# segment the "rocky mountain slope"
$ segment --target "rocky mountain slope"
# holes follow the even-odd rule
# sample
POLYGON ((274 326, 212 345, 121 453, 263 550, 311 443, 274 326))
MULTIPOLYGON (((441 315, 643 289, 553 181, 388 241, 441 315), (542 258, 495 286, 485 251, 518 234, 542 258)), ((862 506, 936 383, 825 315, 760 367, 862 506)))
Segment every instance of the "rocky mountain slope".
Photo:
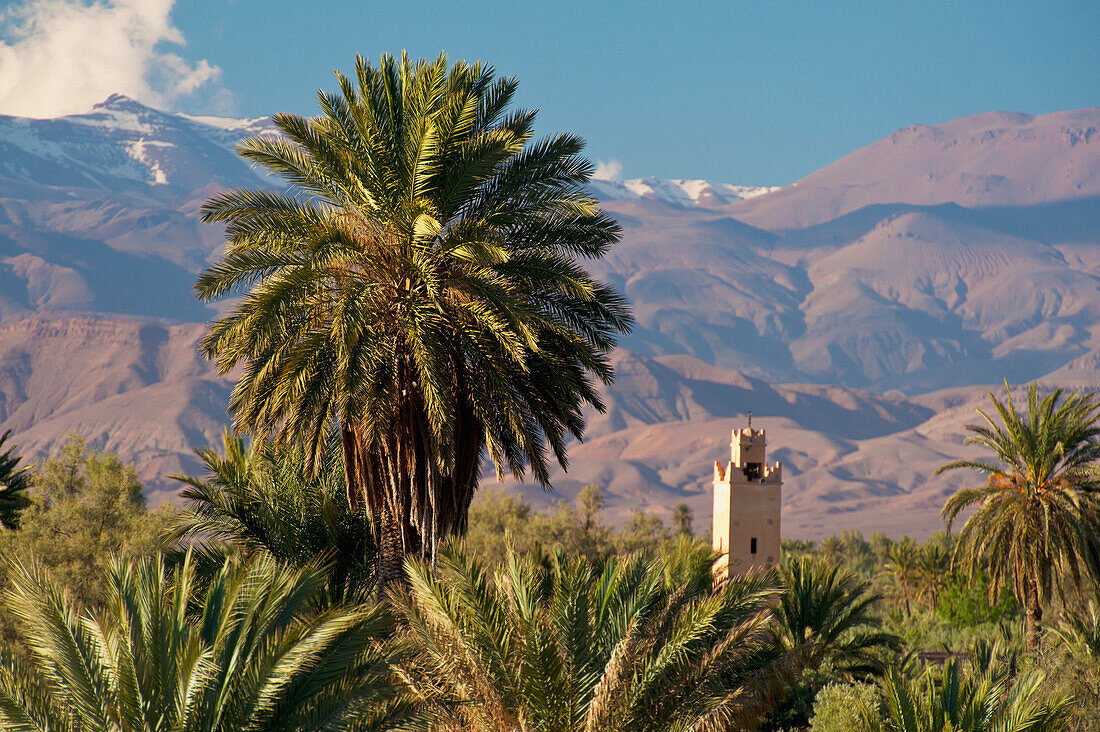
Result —
POLYGON ((802 228, 824 223, 874 204, 906 203, 924 206, 952 203, 971 208, 1032 206, 1100 197, 1100 107, 1034 116, 1010 112, 992 112, 968 116, 938 125, 913 124, 848 155, 771 196, 729 205, 730 214, 748 223, 768 229, 802 228))
MULTIPOLYGON (((631 296, 639 324, 616 357, 619 377, 608 393, 609 411, 591 418, 587 440, 572 448, 570 471, 555 476, 555 494, 518 486, 539 503, 568 497, 589 481, 608 485, 610 514, 620 520, 636 507, 665 512, 686 501, 706 524, 712 464, 727 451, 729 431, 749 410, 768 431, 772 454, 786 463, 785 534, 813 537, 850 527, 922 534, 937 528, 943 496, 968 476, 932 477, 933 468, 962 452, 961 429, 992 383, 1037 379, 1074 385, 1100 384, 1100 108, 1033 117, 994 113, 900 131, 782 189, 679 180, 593 181, 592 190, 624 225, 624 243, 592 268, 631 296)), ((194 350, 204 324, 214 313, 190 295, 195 274, 220 253, 221 233, 197 221, 199 203, 219 188, 266 182, 231 152, 242 135, 272 133, 268 121, 188 117, 160 112, 116 95, 86 114, 45 121, 0 117, 0 429, 12 428, 20 445, 35 455, 52 451, 74 428, 134 461, 159 501, 175 491, 168 474, 195 468, 190 447, 219 439, 230 382, 215 376, 194 350)))

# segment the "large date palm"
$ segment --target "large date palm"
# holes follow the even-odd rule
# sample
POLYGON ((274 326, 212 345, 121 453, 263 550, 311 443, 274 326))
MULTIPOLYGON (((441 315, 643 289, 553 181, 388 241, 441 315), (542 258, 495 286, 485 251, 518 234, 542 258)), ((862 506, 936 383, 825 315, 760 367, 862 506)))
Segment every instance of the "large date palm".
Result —
POLYGON ((594 386, 613 377, 607 354, 631 321, 627 304, 614 290, 590 277, 577 260, 600 257, 619 237, 619 225, 599 210, 584 188, 592 169, 580 155, 582 140, 565 134, 533 142, 533 111, 508 111, 517 83, 480 64, 414 61, 383 56, 377 68, 358 58, 353 79, 338 74, 339 94, 319 93, 321 114, 311 120, 283 113, 273 118, 281 136, 258 136, 242 142, 239 154, 287 181, 286 191, 239 189, 212 197, 202 209, 205 221, 226 223, 228 247, 224 259, 202 274, 195 287, 203 301, 241 295, 228 314, 213 324, 201 347, 223 373, 242 368, 229 408, 238 431, 273 434, 278 442, 301 444, 318 461, 330 438, 342 443, 348 493, 353 505, 364 502, 380 533, 379 587, 401 578, 403 557, 414 552, 433 559, 440 539, 464 530, 483 455, 493 458, 499 475, 531 473, 546 485, 551 459, 565 465, 567 439, 582 435, 584 406, 603 407, 594 386))
POLYGON ((1040 399, 1037 384, 1028 386, 1026 415, 1019 413, 1009 390, 1004 402, 989 394, 999 420, 978 409, 986 425, 968 425, 966 443, 980 445, 993 453, 995 460, 958 460, 942 466, 937 472, 961 468, 973 469, 988 475, 987 485, 959 490, 946 503, 942 512, 949 526, 967 509, 976 507, 960 532, 953 559, 974 577, 988 570, 991 600, 1006 586, 1010 586, 1026 612, 1026 643, 1029 651, 1039 650, 1042 612, 1054 592, 1100 580, 1100 497, 1092 464, 1100 457, 1100 403, 1093 392, 1065 392, 1058 388, 1040 399))

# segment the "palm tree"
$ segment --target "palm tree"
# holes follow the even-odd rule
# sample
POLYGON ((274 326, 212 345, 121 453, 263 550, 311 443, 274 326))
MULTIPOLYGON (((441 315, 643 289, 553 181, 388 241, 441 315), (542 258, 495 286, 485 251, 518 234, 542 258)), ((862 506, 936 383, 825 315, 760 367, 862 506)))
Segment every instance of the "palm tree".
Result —
MULTIPOLYGON (((14 446, 0 454, 0 527, 11 529, 18 528, 20 514, 31 502, 27 495, 27 491, 30 486, 30 478, 29 467, 18 467, 22 457, 13 456, 14 446)), ((0 450, 4 446, 11 434, 11 430, 7 430, 0 438, 0 450)))
POLYGON ((1009 583, 1026 613, 1026 646, 1031 653, 1039 650, 1041 616, 1054 591, 1063 596, 1068 587, 1100 580, 1100 498, 1091 465, 1100 455, 1100 406, 1093 392, 1065 392, 1058 388, 1040 400, 1035 382, 1028 387, 1026 416, 1018 412, 1006 382, 1007 397, 1003 402, 989 395, 1001 423, 979 409, 985 425, 967 425, 967 444, 981 445, 994 454, 996 462, 985 460, 961 460, 948 463, 936 472, 967 467, 988 475, 987 485, 958 491, 946 503, 942 512, 949 529, 961 512, 977 506, 960 531, 953 559, 973 578, 988 569, 991 602, 1009 583))
POLYGON ((712 588, 709 563, 682 562, 666 577, 663 567, 635 557, 610 559, 599 573, 584 559, 567 560, 560 554, 545 568, 512 552, 495 577, 460 548, 445 551, 435 565, 409 560, 410 591, 397 601, 397 611, 407 628, 406 641, 416 654, 399 668, 399 677, 426 709, 421 728, 437 730, 553 730, 557 732, 741 729, 751 726, 783 685, 784 659, 769 652, 767 598, 775 589, 766 576, 743 578, 712 588))
POLYGON ((1078 656, 1090 663, 1100 663, 1100 609, 1094 601, 1090 600, 1085 611, 1079 613, 1065 612, 1058 627, 1053 632, 1062 642, 1069 652, 1078 656))
POLYGON ((951 567, 951 553, 938 544, 928 544, 921 549, 918 561, 918 578, 920 594, 927 598, 930 611, 935 611, 941 594, 946 587, 951 567))
POLYGON ((687 504, 680 504, 675 507, 672 516, 672 522, 676 529, 678 534, 688 536, 692 536, 692 527, 694 516, 690 508, 687 504))
POLYGON ((910 679, 893 670, 885 679, 883 685, 884 700, 879 710, 863 710, 865 729, 869 732, 1002 732, 1057 732, 1067 729, 1072 706, 1069 699, 1053 695, 1044 685, 1045 677, 1039 672, 1013 677, 1002 668, 975 675, 962 673, 958 661, 950 660, 937 672, 928 671, 920 679, 910 679))
POLYGON ((239 294, 239 302, 211 328, 201 348, 223 374, 242 368, 229 407, 237 430, 305 446, 312 464, 318 462, 331 435, 341 442, 350 504, 364 503, 380 534, 379 587, 400 580, 407 552, 433 558, 443 537, 463 533, 484 454, 494 460, 498 475, 526 473, 547 486, 551 459, 565 465, 567 439, 582 435, 585 406, 604 408, 595 385, 613 378, 608 354, 631 322, 628 305, 612 288, 591 278, 577 260, 602 256, 619 238, 621 228, 598 208, 585 189, 593 167, 579 156, 583 141, 568 134, 532 142, 533 111, 507 111, 518 84, 481 64, 397 60, 386 54, 377 68, 358 58, 353 80, 337 73, 340 94, 319 93, 321 116, 309 119, 282 113, 273 118, 282 135, 254 137, 242 143, 239 154, 287 181, 288 192, 242 189, 214 196, 203 207, 203 220, 227 224, 226 257, 200 276, 195 290, 205 302, 239 294))
POLYGON ((908 537, 904 537, 900 541, 893 543, 887 550, 887 560, 883 566, 884 571, 893 582, 896 594, 900 595, 904 603, 906 616, 911 616, 911 610, 910 599, 916 582, 920 575, 920 568, 921 555, 919 549, 913 540, 908 537))
POLYGON ((852 572, 809 556, 782 564, 781 575, 784 587, 775 610, 776 622, 776 641, 781 648, 791 652, 800 650, 806 667, 816 668, 826 663, 849 680, 868 677, 882 672, 884 656, 898 650, 902 641, 896 636, 880 630, 881 622, 874 610, 881 597, 871 592, 869 583, 861 580, 852 572))
POLYGON ((822 541, 820 549, 824 557, 831 562, 840 562, 844 557, 845 546, 843 540, 838 535, 831 535, 822 541))
POLYGON ((191 730, 202 732, 261 730, 381 729, 402 708, 385 676, 387 655, 374 640, 390 628, 382 607, 338 610, 310 617, 310 600, 325 577, 318 569, 292 570, 265 559, 243 569, 226 565, 200 594, 190 557, 173 573, 162 559, 149 558, 130 563, 116 559, 110 573, 111 592, 105 614, 97 617, 76 607, 39 566, 12 565, 7 602, 20 624, 29 659, 0 662, 0 728, 15 731, 84 732, 88 730, 191 730))
POLYGON ((374 578, 376 554, 369 519, 362 510, 352 511, 348 504, 339 448, 327 451, 316 475, 307 468, 304 451, 296 447, 277 448, 268 441, 257 440, 250 446, 226 432, 223 438, 224 456, 207 447, 195 451, 208 469, 205 477, 173 476, 185 484, 179 495, 188 503, 172 515, 168 538, 170 542, 194 543, 211 565, 220 568, 228 552, 212 542, 223 542, 247 555, 265 554, 292 567, 301 568, 313 563, 323 566, 329 571, 322 598, 324 604, 365 600, 374 578))

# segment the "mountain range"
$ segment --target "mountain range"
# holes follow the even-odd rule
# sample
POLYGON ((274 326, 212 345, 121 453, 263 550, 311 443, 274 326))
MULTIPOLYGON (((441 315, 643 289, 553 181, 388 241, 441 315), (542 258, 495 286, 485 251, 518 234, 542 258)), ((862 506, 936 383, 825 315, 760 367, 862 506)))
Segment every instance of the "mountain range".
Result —
MULTIPOLYGON (((606 485, 609 516, 622 521, 635 508, 667 514, 677 503, 689 503, 702 526, 709 520, 711 466, 728 451, 729 431, 749 413, 767 430, 771 457, 785 462, 784 534, 814 538, 846 528, 924 535, 939 528, 943 497, 975 475, 932 476, 937 465, 968 452, 961 433, 988 392, 1006 379, 1087 387, 1100 381, 1100 107, 1038 116, 997 112, 905 128, 785 187, 750 186, 677 179, 595 180, 590 189, 624 227, 623 243, 591 268, 631 297, 638 323, 615 356, 618 377, 607 391, 609 411, 591 415, 585 443, 572 445, 570 470, 556 474, 551 495, 529 484, 512 486, 539 503, 568 498, 588 482, 606 485)), ((0 117, 0 429, 12 429, 21 448, 35 457, 52 452, 74 429, 135 463, 155 501, 170 499, 177 487, 168 475, 197 469, 190 447, 219 440, 230 386, 197 355, 195 346, 214 310, 195 301, 190 290, 197 273, 221 254, 222 231, 199 223, 196 210, 210 194, 230 186, 274 185, 232 152, 242 136, 275 133, 268 119, 241 120, 168 114, 115 95, 85 114, 46 120, 0 117)))

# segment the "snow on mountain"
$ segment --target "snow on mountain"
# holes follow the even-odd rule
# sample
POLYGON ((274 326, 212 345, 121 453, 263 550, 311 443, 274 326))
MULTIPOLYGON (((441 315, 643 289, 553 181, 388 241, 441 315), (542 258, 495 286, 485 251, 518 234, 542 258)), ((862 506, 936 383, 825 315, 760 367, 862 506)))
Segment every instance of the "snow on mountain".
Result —
MULTIPOLYGON (((245 119, 165 113, 117 93, 87 112, 53 119, 35 119, 0 116, 0 177, 41 185, 122 190, 178 196, 211 181, 227 186, 256 184, 256 178, 265 179, 234 154, 239 140, 252 135, 277 134, 268 117, 245 119)), ((780 187, 736 185, 699 180, 648 178, 591 181, 590 188, 602 200, 647 199, 683 207, 717 207, 776 191, 780 187)))
POLYGON ((594 179, 588 184, 595 196, 603 201, 638 199, 658 200, 675 206, 711 208, 749 199, 778 190, 779 186, 752 186, 717 183, 696 179, 665 179, 652 177, 624 180, 594 179))
POLYGON ((170 196, 185 194, 213 181, 226 186, 254 184, 263 178, 236 155, 233 149, 243 137, 275 132, 269 119, 233 119, 179 115, 154 110, 122 95, 113 95, 86 113, 51 119, 34 119, 0 116, 0 177, 45 186, 103 189, 115 192, 125 191, 170 196))

